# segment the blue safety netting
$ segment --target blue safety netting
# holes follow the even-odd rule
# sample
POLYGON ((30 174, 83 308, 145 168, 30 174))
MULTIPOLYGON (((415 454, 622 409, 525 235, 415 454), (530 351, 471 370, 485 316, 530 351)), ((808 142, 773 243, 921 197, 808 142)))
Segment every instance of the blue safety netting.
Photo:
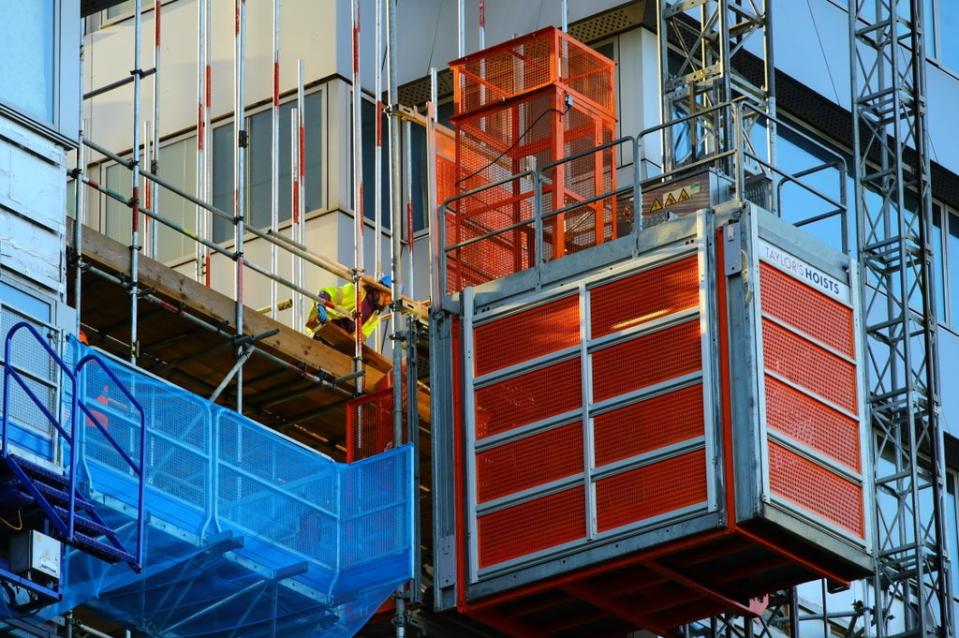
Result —
MULTIPOLYGON (((122 563, 111 565, 72 549, 65 562, 62 603, 43 612, 49 617, 83 603, 118 621, 151 635, 193 637, 234 636, 253 637, 352 636, 396 589, 411 578, 413 567, 413 479, 411 447, 405 446, 353 464, 340 464, 236 413, 101 354, 108 367, 134 395, 146 413, 145 558, 141 574, 122 563)), ((131 552, 136 548, 137 478, 133 470, 86 416, 79 440, 84 489, 131 552)), ((139 415, 102 369, 88 365, 78 379, 79 393, 133 460, 139 458, 139 415)), ((91 351, 75 341, 71 346, 74 361, 91 351)))

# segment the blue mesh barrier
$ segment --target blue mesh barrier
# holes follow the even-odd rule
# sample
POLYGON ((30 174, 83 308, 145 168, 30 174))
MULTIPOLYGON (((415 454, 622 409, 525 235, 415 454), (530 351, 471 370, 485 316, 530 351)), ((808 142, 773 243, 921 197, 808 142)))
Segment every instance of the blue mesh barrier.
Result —
MULTIPOLYGON (((128 387, 146 412, 147 433, 145 509, 147 513, 144 566, 140 574, 122 564, 110 565, 72 549, 65 562, 62 603, 43 612, 49 617, 84 603, 108 617, 152 635, 192 637, 237 636, 252 637, 353 636, 397 587, 411 578, 413 566, 413 497, 412 448, 404 446, 356 463, 340 464, 226 408, 102 355, 107 366, 128 387)), ((81 417, 82 488, 128 548, 135 547, 137 482, 129 466, 87 417, 81 417)), ((139 417, 103 371, 90 366, 78 378, 78 390, 114 438, 135 459, 139 453, 139 417)), ((91 350, 75 341, 71 348, 74 362, 91 350)))

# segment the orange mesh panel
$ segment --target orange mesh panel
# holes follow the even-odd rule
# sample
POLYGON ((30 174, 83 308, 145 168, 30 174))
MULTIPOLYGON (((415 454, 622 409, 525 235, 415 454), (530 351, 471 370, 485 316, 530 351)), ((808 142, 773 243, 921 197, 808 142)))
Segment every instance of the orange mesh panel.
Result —
POLYGON ((437 123, 435 129, 436 157, 436 202, 441 205, 457 193, 456 180, 455 132, 437 123))
POLYGON ((842 477, 808 460, 777 444, 769 442, 770 488, 773 494, 788 500, 862 538, 864 534, 863 497, 861 488, 842 477))
POLYGON ((853 320, 852 310, 810 287, 798 280, 763 262, 760 266, 762 297, 762 311, 815 338, 844 354, 851 357, 855 355, 853 320))
POLYGON ((597 351, 592 354, 593 384, 593 401, 600 401, 699 370, 702 366, 701 358, 699 320, 692 320, 597 351))
POLYGON ((597 287, 590 292, 591 336, 596 338, 699 305, 699 282, 697 257, 693 255, 678 261, 655 268, 597 287))
POLYGON ((597 481, 596 486, 597 518, 599 531, 604 531, 706 501, 707 495, 705 451, 701 450, 628 471, 597 481))
POLYGON ((537 306, 475 327, 474 333, 476 374, 481 375, 575 345, 580 342, 579 301, 578 295, 572 295, 537 306))
POLYGON ((480 439, 577 408, 581 405, 581 365, 578 357, 542 368, 481 388, 475 392, 476 418, 476 438, 480 439))
POLYGON ((585 98, 610 115, 614 112, 614 79, 615 63, 589 47, 577 41, 552 26, 491 47, 450 63, 454 86, 460 90, 455 93, 455 113, 460 114, 495 104, 554 83, 561 83, 574 95, 574 99, 585 98))
POLYGON ((596 465, 599 466, 703 435, 704 429, 702 386, 697 384, 622 407, 594 417, 594 445, 596 465))
POLYGON ((581 472, 584 468, 582 423, 573 423, 496 447, 478 454, 476 461, 478 502, 483 502, 581 472))
POLYGON ((584 487, 578 486, 571 489, 549 495, 508 508, 478 517, 478 550, 480 567, 484 567, 553 547, 585 537, 586 529, 584 487))
POLYGON ((856 471, 861 469, 860 433, 858 422, 767 375, 765 379, 766 389, 766 413, 768 426, 856 471))
POLYGON ((853 365, 807 340, 765 319, 762 326, 765 366, 767 370, 772 371, 853 413, 857 413, 857 390, 856 371, 853 365))

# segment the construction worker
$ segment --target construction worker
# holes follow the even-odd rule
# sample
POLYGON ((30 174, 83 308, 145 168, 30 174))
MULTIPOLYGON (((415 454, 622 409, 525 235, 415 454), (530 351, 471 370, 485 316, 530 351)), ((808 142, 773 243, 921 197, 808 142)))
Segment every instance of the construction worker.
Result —
MULTIPOLYGON (((319 329, 330 321, 352 335, 355 330, 355 323, 352 314, 355 308, 356 298, 355 285, 351 282, 340 287, 333 286, 322 288, 318 295, 326 304, 314 303, 307 321, 306 327, 313 333, 313 339, 319 339, 319 329)), ((373 333, 383 314, 393 301, 390 293, 368 283, 360 283, 360 308, 359 317, 364 341, 373 333)), ((388 288, 392 285, 389 275, 379 279, 379 284, 388 288)))

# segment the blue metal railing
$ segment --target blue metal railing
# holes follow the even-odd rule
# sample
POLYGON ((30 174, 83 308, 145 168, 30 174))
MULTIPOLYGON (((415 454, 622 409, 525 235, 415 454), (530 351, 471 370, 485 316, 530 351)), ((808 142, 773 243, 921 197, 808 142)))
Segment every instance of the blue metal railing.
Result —
POLYGON ((133 394, 118 378, 112 370, 95 354, 89 353, 81 358, 75 365, 73 374, 75 378, 80 378, 81 371, 90 363, 95 363, 110 379, 118 390, 129 400, 130 404, 139 414, 139 459, 135 462, 108 431, 99 414, 88 407, 85 400, 73 396, 77 406, 93 423, 110 444, 131 468, 138 479, 138 493, 136 549, 136 566, 141 567, 143 563, 145 524, 145 514, 144 510, 147 436, 145 411, 133 394))
MULTIPOLYGON (((135 570, 143 566, 144 552, 145 516, 144 507, 146 456, 146 423, 145 412, 140 403, 109 368, 93 353, 85 355, 71 368, 32 324, 22 321, 14 325, 6 335, 4 346, 4 368, 2 390, 2 412, 0 457, 4 458, 46 516, 60 531, 69 544, 76 542, 76 505, 80 446, 76 444, 79 419, 82 412, 130 467, 138 480, 137 527, 135 562, 131 565, 135 570), (16 383, 56 430, 60 438, 69 445, 67 519, 66 523, 9 452, 11 380, 16 383), (140 434, 139 441, 139 458, 136 462, 112 436, 96 411, 90 409, 85 400, 80 399, 77 381, 82 370, 91 363, 96 364, 111 380, 116 388, 125 395, 139 415, 140 434), (45 351, 70 385, 70 415, 68 424, 62 423, 28 385, 12 363, 14 336, 25 329, 45 351)), ((121 550, 125 551, 114 536, 108 536, 109 542, 121 550)))

